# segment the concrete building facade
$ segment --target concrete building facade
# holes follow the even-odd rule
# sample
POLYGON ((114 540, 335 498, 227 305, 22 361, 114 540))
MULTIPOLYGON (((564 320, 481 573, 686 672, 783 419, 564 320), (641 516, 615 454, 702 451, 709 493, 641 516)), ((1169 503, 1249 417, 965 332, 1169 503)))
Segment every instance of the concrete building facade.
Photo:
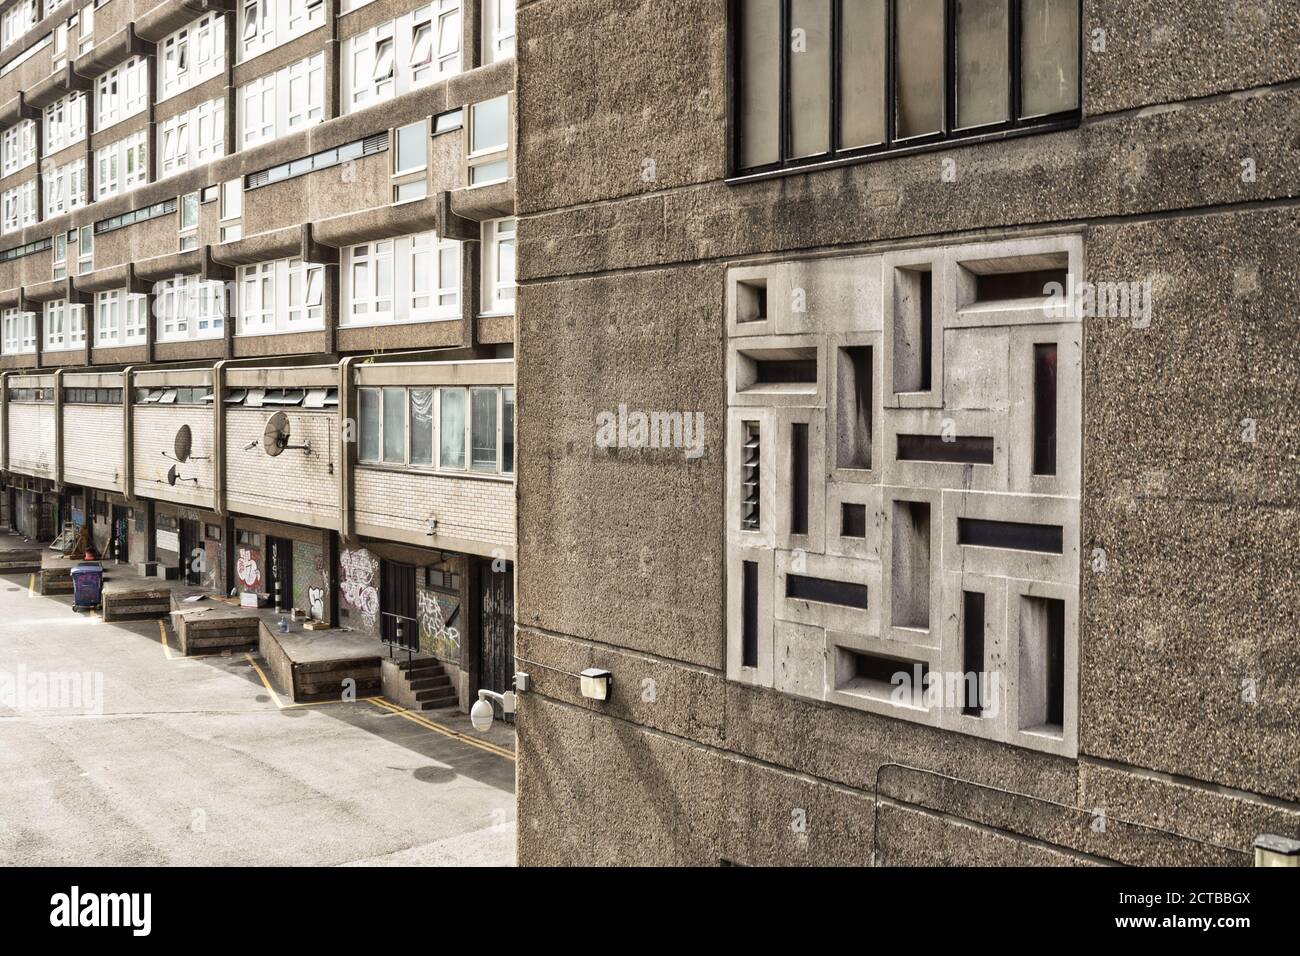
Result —
POLYGON ((246 593, 321 623, 412 646, 444 663, 460 706, 508 679, 515 551, 514 409, 514 3, 510 0, 16 0, 0 5, 0 368, 0 456, 6 517, 23 534, 48 541, 66 523, 91 525, 98 552, 224 594, 246 593))
POLYGON ((524 864, 1247 864, 1258 833, 1300 836, 1300 662, 1295 645, 1297 577, 1297 227, 1300 21, 1291 2, 1160 4, 1087 0, 683 0, 679 2, 536 0, 520 4, 518 70, 521 432, 517 665, 533 679, 519 715, 519 860, 524 864), (608 701, 583 698, 577 674, 593 666, 613 674, 608 701), (692 446, 677 440, 672 418, 703 423, 692 446))

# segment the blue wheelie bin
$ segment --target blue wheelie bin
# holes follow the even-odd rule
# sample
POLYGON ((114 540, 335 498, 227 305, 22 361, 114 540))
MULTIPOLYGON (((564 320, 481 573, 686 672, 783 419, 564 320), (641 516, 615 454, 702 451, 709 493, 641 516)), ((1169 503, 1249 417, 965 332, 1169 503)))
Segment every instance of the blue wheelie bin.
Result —
POLYGON ((80 562, 69 571, 73 584, 73 610, 90 610, 98 607, 101 602, 103 575, 103 566, 97 562, 80 562))

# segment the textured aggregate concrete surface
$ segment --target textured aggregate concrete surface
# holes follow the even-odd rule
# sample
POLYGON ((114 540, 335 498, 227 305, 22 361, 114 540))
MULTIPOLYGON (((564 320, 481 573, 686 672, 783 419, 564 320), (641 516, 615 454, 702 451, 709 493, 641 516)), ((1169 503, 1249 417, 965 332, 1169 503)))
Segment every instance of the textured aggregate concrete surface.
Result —
MULTIPOLYGON (((185 658, 163 647, 156 620, 117 625, 71 611, 69 598, 31 597, 27 575, 0 576, 0 690, 17 677, 76 673, 102 676, 102 713, 85 713, 86 707, 16 707, 7 690, 0 701, 0 865, 512 865, 515 858, 514 762, 461 742, 365 701, 280 709, 245 656, 185 658)), ((437 715, 437 722, 466 733, 467 720, 437 715)), ((498 724, 490 739, 507 743, 513 732, 498 724)))

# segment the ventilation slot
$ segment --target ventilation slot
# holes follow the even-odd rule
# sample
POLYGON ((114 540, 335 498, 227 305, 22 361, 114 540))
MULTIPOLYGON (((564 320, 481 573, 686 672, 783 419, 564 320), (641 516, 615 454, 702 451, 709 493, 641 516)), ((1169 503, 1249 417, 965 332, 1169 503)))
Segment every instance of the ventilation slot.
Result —
POLYGON ((753 279, 755 280, 738 281, 736 287, 736 321, 740 323, 763 321, 768 317, 767 298, 767 285, 765 279, 753 279))
POLYGON ((753 668, 758 666, 758 567, 756 562, 744 561, 742 566, 742 666, 753 668))
POLYGON ((804 423, 793 423, 791 433, 792 497, 791 523, 790 534, 795 535, 806 535, 808 531, 809 482, 808 441, 808 425, 804 423))
POLYGON ((864 504, 843 503, 841 518, 841 537, 848 538, 866 538, 866 509, 864 504))
POLYGON ((893 376, 895 392, 929 392, 932 388, 933 321, 932 314, 932 274, 928 271, 898 270, 896 274, 893 349, 893 376))
POLYGON ((1063 554, 1063 526, 962 518, 958 520, 958 542, 962 545, 1056 554, 1063 554))
POLYGON ((962 626, 963 689, 964 695, 962 713, 969 716, 982 717, 985 679, 985 595, 981 592, 963 591, 962 626))
POLYGON ((930 622, 930 506, 927 502, 895 501, 893 506, 892 535, 891 616, 894 627, 928 630, 930 622))
POLYGON ((817 351, 815 347, 789 348, 739 351, 737 357, 737 391, 760 390, 770 392, 795 392, 803 394, 816 392, 817 378, 817 351))
POLYGON ((786 574, 786 594, 787 598, 866 610, 868 605, 868 589, 866 585, 791 574, 786 574))
POLYGON ((841 646, 836 648, 836 690, 882 700, 896 700, 901 693, 911 706, 923 706, 925 686, 929 676, 929 667, 925 662, 866 653, 841 646))
POLYGON ((1063 600, 1046 598, 1024 597, 1020 615, 1019 653, 1019 723, 1022 730, 1060 735, 1064 724, 1064 694, 1065 606, 1063 600))
POLYGON ((761 455, 759 426, 757 422, 743 422, 742 451, 742 508, 741 525, 744 530, 758 530, 760 526, 760 463, 761 455))
POLYGON ((898 434, 897 439, 897 460, 902 461, 918 461, 946 463, 992 465, 994 460, 994 440, 990 437, 957 437, 948 441, 940 436, 898 434))
POLYGON ((759 360, 755 362, 756 379, 755 383, 761 385, 804 384, 815 384, 817 379, 816 361, 815 357, 806 359, 779 359, 759 360))
POLYGON ((838 430, 837 443, 837 465, 841 468, 870 469, 872 465, 873 356, 871 346, 842 347, 838 350, 837 383, 838 430))
POLYGON ((1057 468, 1057 347, 1054 343, 1034 345, 1034 372, 1033 471, 1035 475, 1055 476, 1057 468))

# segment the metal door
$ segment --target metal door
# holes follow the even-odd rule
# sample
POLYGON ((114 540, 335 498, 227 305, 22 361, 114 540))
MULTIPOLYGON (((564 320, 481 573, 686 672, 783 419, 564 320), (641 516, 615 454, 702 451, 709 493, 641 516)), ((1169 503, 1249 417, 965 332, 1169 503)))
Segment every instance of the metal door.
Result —
POLYGON ((419 629, 416 617, 416 570, 414 566, 383 559, 381 566, 380 604, 382 627, 382 641, 407 651, 419 651, 419 629))
POLYGON ((493 570, 494 561, 484 560, 480 568, 480 599, 479 686, 499 692, 511 689, 514 670, 513 639, 513 564, 506 564, 504 570, 493 570))

